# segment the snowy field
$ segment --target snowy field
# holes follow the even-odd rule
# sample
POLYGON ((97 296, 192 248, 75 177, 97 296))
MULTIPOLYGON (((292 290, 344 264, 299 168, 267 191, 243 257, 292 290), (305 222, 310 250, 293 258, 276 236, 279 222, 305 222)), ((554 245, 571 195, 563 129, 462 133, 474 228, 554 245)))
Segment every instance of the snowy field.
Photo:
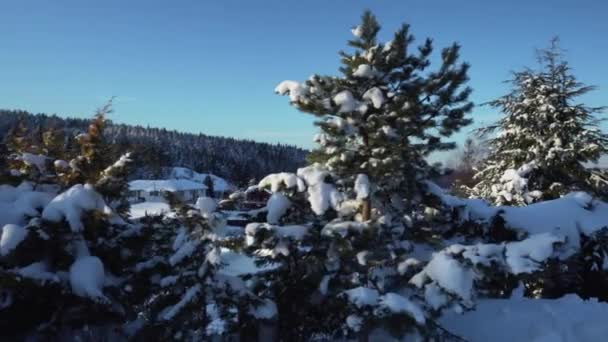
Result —
POLYGON ((132 204, 130 208, 130 217, 133 219, 138 219, 143 217, 147 215, 152 216, 165 214, 169 212, 170 208, 168 204, 163 202, 144 202, 140 203, 132 204))
POLYGON ((585 301, 573 294, 555 300, 520 298, 502 299, 487 299, 479 301, 475 310, 462 314, 451 312, 442 317, 439 322, 443 327, 465 339, 472 342, 483 342, 487 341, 502 342, 595 342, 607 341, 608 336, 608 325, 606 320, 608 316, 608 303, 599 303, 594 299, 585 301))

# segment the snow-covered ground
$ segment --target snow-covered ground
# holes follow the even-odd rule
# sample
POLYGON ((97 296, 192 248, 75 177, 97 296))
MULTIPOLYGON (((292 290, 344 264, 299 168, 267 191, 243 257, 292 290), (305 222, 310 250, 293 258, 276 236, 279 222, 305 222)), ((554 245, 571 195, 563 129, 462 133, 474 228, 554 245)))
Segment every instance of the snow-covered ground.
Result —
POLYGON ((147 215, 159 215, 170 212, 170 207, 167 203, 161 202, 141 202, 143 203, 132 204, 130 208, 130 218, 135 219, 141 218, 147 215))
MULTIPOLYGON (((455 294, 465 298, 472 292, 474 274, 466 283, 466 291, 456 291, 444 282, 459 266, 454 263, 453 254, 481 263, 491 260, 497 265, 507 267, 513 273, 528 272, 531 267, 550 256, 564 257, 570 254, 578 247, 578 232, 590 234, 608 225, 608 204, 594 199, 582 193, 574 193, 559 199, 521 207, 492 207, 481 201, 460 199, 434 189, 447 205, 460 209, 462 215, 475 220, 487 220, 500 211, 508 226, 526 232, 529 236, 524 241, 499 244, 479 244, 471 246, 452 245, 441 252, 434 251, 430 245, 414 244, 410 257, 425 262, 431 260, 422 271, 427 279, 455 294)), ((438 322, 449 331, 469 341, 528 341, 539 342, 608 341, 608 303, 601 303, 594 299, 585 301, 572 294, 555 300, 523 298, 519 290, 509 299, 475 298, 473 310, 462 313, 446 310, 438 322)), ((59 194, 38 192, 27 186, 18 187, 0 186, 0 218, 3 224, 0 230, 0 255, 8 254, 22 242, 30 233, 24 226, 29 215, 56 222, 65 220, 75 233, 82 230, 80 219, 82 212, 94 209, 108 212, 107 206, 91 188, 86 186, 75 186, 59 194)), ((70 285, 74 294, 101 302, 107 300, 102 290, 109 278, 100 259, 85 253, 78 257, 68 272, 70 285)), ((236 277, 272 270, 277 264, 257 265, 256 258, 221 248, 221 275, 236 277)), ((254 223, 247 227, 224 226, 215 233, 219 236, 244 234, 259 229, 271 229, 300 238, 307 233, 307 226, 280 226, 254 223)), ((131 205, 130 218, 137 219, 145 216, 171 213, 169 205, 163 202, 146 202, 131 205)), ((426 317, 415 309, 407 298, 389 293, 388 297, 377 298, 377 302, 395 310, 405 310, 422 322, 426 317)), ((42 261, 16 270, 21 276, 58 282, 60 278, 42 261)), ((239 211, 223 213, 227 217, 239 217, 239 211)), ((201 202, 199 206, 209 215, 212 210, 201 202)), ((329 224, 334 230, 340 228, 329 224)), ((332 192, 322 193, 329 196, 332 192)))
POLYGON ((521 341, 536 342, 596 342, 608 340, 608 304, 600 303, 595 300, 584 301, 575 295, 568 295, 555 300, 541 299, 518 298, 502 299, 487 299, 479 301, 475 310, 464 314, 460 314, 453 312, 446 313, 439 321, 442 326, 457 335, 471 342, 517 342, 521 341))

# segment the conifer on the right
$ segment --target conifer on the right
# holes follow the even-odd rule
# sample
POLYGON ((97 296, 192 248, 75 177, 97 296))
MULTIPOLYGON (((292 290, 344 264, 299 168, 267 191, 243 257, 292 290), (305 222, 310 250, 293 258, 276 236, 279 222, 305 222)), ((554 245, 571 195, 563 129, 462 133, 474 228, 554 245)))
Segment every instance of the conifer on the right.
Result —
POLYGON ((585 165, 596 161, 608 151, 608 136, 600 130, 595 114, 601 113, 604 107, 592 107, 575 102, 578 97, 591 91, 595 87, 585 85, 577 80, 558 46, 558 39, 553 39, 551 48, 539 52, 540 71, 528 69, 515 73, 511 81, 513 88, 510 93, 489 103, 493 107, 498 108, 505 116, 495 124, 481 129, 480 134, 498 133, 488 141, 490 152, 476 176, 479 182, 469 191, 473 197, 485 198, 497 204, 524 205, 539 201, 557 198, 569 192, 580 190, 605 197, 608 180, 605 174, 589 168, 585 165))

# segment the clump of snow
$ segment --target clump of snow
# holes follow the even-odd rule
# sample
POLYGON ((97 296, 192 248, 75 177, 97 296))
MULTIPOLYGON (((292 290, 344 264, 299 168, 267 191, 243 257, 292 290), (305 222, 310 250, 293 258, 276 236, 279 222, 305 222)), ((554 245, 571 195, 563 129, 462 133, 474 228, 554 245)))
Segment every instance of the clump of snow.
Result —
POLYGON ((183 308, 185 306, 194 300, 197 296, 201 290, 201 284, 196 284, 188 289, 179 302, 174 305, 167 310, 163 310, 162 317, 165 320, 170 320, 174 318, 183 308))
POLYGON ((220 312, 218 307, 216 303, 211 303, 206 305, 206 314, 209 322, 205 329, 208 336, 217 335, 223 335, 226 331, 227 327, 227 322, 221 317, 220 312))
POLYGON ((345 119, 338 117, 329 117, 325 119, 326 123, 334 127, 338 130, 343 132, 347 135, 351 135, 356 132, 356 129, 353 123, 352 124, 352 119, 345 119))
POLYGON ((374 70, 374 68, 367 64, 360 64, 357 68, 353 73, 352 75, 356 77, 372 78, 377 76, 378 75, 378 71, 374 70))
POLYGON ((350 302, 358 307, 369 306, 377 306, 380 296, 377 290, 366 287, 359 287, 350 289, 343 292, 344 296, 345 294, 350 302))
POLYGON ((355 37, 360 38, 361 38, 363 34, 363 30, 361 26, 360 25, 351 29, 351 32, 355 37))
POLYGON ((281 172, 283 173, 269 174, 261 180, 258 185, 259 188, 267 188, 269 187, 272 192, 276 192, 280 191, 284 189, 293 189, 295 188, 298 192, 302 192, 306 190, 306 185, 303 180, 296 175, 292 173, 281 172))
POLYGON ((356 179, 355 181, 354 188, 357 195, 357 199, 365 199, 369 197, 370 193, 370 185, 368 176, 365 174, 358 174, 356 179))
POLYGON ((187 240, 188 235, 187 231, 185 227, 181 227, 179 230, 177 235, 172 246, 173 251, 176 251, 180 249, 187 240))
POLYGON ((327 236, 331 236, 335 234, 345 237, 351 232, 360 232, 369 227, 366 223, 354 221, 342 221, 338 219, 333 221, 326 224, 321 231, 321 235, 327 236))
POLYGON ((554 254, 554 245, 564 243, 564 237, 557 236, 551 233, 543 233, 533 235, 522 241, 507 243, 505 252, 506 261, 510 268, 512 273, 516 274, 525 273, 530 273, 538 270, 540 264, 546 260, 554 254))
POLYGON ((28 234, 28 230, 24 227, 18 225, 12 224, 6 224, 0 232, 1 233, 0 242, 0 255, 5 256, 9 254, 13 250, 26 238, 28 234))
POLYGON ((298 102, 302 97, 305 97, 308 92, 307 86, 301 84, 297 81, 285 80, 280 83, 275 89, 275 92, 281 95, 285 95, 288 94, 290 98, 290 101, 294 102, 298 102))
POLYGON ((72 231, 79 232, 84 229, 81 219, 83 212, 93 210, 98 210, 106 214, 112 214, 111 208, 106 205, 101 195, 96 192, 91 184, 87 184, 83 185, 77 184, 54 198, 44 209, 42 215, 43 219, 54 222, 59 222, 65 218, 68 222, 72 231))
POLYGON ((67 161, 58 159, 59 160, 55 160, 53 164, 56 169, 61 170, 66 170, 70 168, 70 166, 68 162, 67 161))
POLYGON ((408 299, 398 294, 394 293, 387 293, 381 297, 379 303, 379 307, 388 309, 391 313, 405 313, 412 317, 419 324, 425 324, 426 320, 425 315, 423 311, 419 306, 408 299))
POLYGON ((281 218, 287 211, 291 207, 291 203, 289 199, 283 194, 278 192, 272 194, 267 203, 267 222, 271 224, 278 224, 281 218))
POLYGON ((394 128, 387 125, 381 127, 382 132, 388 137, 394 139, 400 138, 397 132, 394 128))
POLYGON ((212 214, 216 211, 217 207, 217 202, 212 198, 204 196, 205 197, 199 197, 196 202, 195 207, 199 209, 202 216, 206 218, 209 218, 211 214, 212 214))
POLYGON ((131 155, 131 153, 125 153, 113 164, 106 168, 103 172, 106 176, 107 175, 112 172, 113 169, 124 168, 127 164, 132 162, 131 155))
POLYGON ((343 90, 337 94, 332 98, 333 102, 340 108, 339 111, 341 113, 347 113, 357 111, 363 113, 367 111, 367 106, 354 98, 353 94, 347 90, 343 90))
POLYGON ((341 203, 344 198, 343 194, 336 189, 333 184, 327 183, 326 180, 331 179, 331 175, 324 167, 317 163, 297 170, 297 175, 303 179, 304 179, 308 187, 308 200, 311 206, 311 209, 318 215, 323 215, 330 207, 338 212, 341 203))
POLYGON ((7 224, 12 224, 25 225, 27 216, 34 217, 39 215, 38 209, 44 208, 53 198, 53 194, 36 191, 32 191, 32 184, 25 182, 17 187, 6 185, 0 185, 0 226, 7 224))
POLYGON ((176 283, 179 278, 179 276, 178 276, 172 275, 174 276, 167 276, 161 279, 159 283, 160 286, 163 287, 167 287, 176 284, 176 283))
POLYGON ((375 108, 381 108, 385 101, 385 98, 382 91, 378 88, 377 87, 373 87, 365 92, 362 97, 363 99, 371 102, 375 108))
POLYGON ((253 241, 253 237, 257 234, 258 231, 263 230, 271 231, 276 237, 283 238, 289 238, 295 240, 301 240, 308 234, 310 227, 302 225, 291 225, 281 226, 273 225, 265 223, 248 223, 245 229, 245 233, 247 238, 248 244, 253 241))
POLYGON ((363 319, 360 315, 350 314, 346 319, 346 323, 348 327, 352 330, 356 332, 360 331, 361 328, 363 324, 363 319))
POLYGON ((218 272, 224 275, 237 277, 272 270, 280 266, 280 263, 267 263, 260 265, 256 263, 257 259, 251 257, 241 253, 237 253, 226 248, 221 248, 221 259, 220 263, 222 266, 218 272))
POLYGON ((32 279, 37 280, 43 282, 52 282, 56 283, 60 281, 60 278, 54 273, 50 272, 47 263, 43 262, 35 262, 27 266, 19 269, 18 268, 17 273, 23 277, 32 279))
POLYGON ((23 161, 26 165, 36 167, 40 173, 45 173, 46 171, 46 164, 49 159, 47 156, 39 154, 26 153, 22 153, 18 158, 19 160, 23 161))
POLYGON ((262 304, 258 305, 250 311, 253 317, 260 319, 272 319, 278 315, 278 310, 275 302, 269 299, 265 299, 262 304))
POLYGON ((425 285, 424 297, 425 301, 432 309, 437 310, 444 306, 448 304, 449 300, 447 295, 439 286, 434 283, 430 283, 425 285))
POLYGON ((170 265, 174 266, 193 254, 198 244, 197 242, 193 241, 185 241, 179 248, 169 259, 169 261, 170 265))
POLYGON ((69 277, 72 290, 75 294, 81 297, 89 298, 96 301, 106 302, 107 298, 103 295, 102 290, 105 280, 104 266, 100 259, 94 256, 84 256, 79 258, 71 265, 69 277))
POLYGON ((447 292, 459 297, 467 304, 472 304, 473 294, 473 282, 476 276, 472 270, 461 265, 458 261, 453 259, 445 250, 434 254, 430 262, 426 265, 422 271, 410 279, 410 283, 420 288, 424 286, 428 280, 431 280, 447 292))

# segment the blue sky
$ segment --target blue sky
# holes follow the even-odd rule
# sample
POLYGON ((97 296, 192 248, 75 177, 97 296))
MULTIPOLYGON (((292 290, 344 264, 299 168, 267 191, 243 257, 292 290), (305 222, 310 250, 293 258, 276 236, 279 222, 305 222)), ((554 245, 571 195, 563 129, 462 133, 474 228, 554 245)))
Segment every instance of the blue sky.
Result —
MULTIPOLYGON (((479 104, 505 93, 509 72, 536 63, 533 49, 546 46, 551 37, 557 34, 580 81, 599 86, 598 90, 582 99, 590 105, 608 104, 608 20, 608 2, 599 0, 492 1, 484 0, 455 1, 389 0, 362 1, 348 0, 289 1, 165 1, 143 0, 67 1, 22 1, 0 2, 0 107, 58 114, 65 116, 87 117, 110 96, 118 96, 114 121, 210 134, 293 144, 309 148, 315 130, 310 117, 291 108, 287 99, 273 94, 275 85, 284 79, 303 80, 313 73, 335 74, 339 65, 338 52, 350 37, 350 28, 357 24, 363 9, 369 8, 377 15, 383 27, 381 38, 388 38, 401 22, 408 22, 419 41, 428 36, 434 38, 436 51, 454 41, 462 44, 462 59, 471 63, 470 84, 474 89, 473 100, 479 104)), ((477 125, 492 122, 497 116, 489 108, 477 107, 472 115, 477 125)))

